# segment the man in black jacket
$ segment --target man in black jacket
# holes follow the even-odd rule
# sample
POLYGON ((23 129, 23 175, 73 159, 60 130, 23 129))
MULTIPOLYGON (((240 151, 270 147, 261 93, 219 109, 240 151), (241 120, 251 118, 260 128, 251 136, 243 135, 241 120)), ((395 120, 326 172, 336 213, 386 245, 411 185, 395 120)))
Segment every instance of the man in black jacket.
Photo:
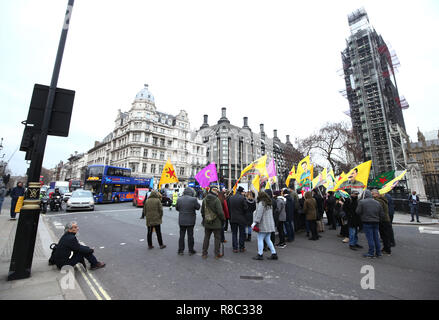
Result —
POLYGON ((326 201, 326 212, 328 221, 327 224, 331 226, 330 229, 332 230, 336 230, 337 223, 336 222, 335 212, 336 200, 332 191, 329 191, 328 193, 328 197, 326 201))
POLYGON ((189 255, 197 254, 194 248, 194 228, 196 221, 196 211, 200 209, 200 205, 196 197, 195 191, 191 188, 186 188, 183 193, 183 196, 178 198, 176 206, 176 210, 179 212, 179 219, 180 233, 178 251, 179 256, 183 254, 185 247, 185 237, 186 231, 188 235, 188 239, 189 255))
POLYGON ((285 226, 287 234, 287 242, 291 242, 294 241, 295 236, 294 231, 294 225, 293 227, 292 223, 294 220, 295 205, 294 200, 291 196, 289 191, 286 189, 284 189, 282 194, 286 200, 285 208, 286 214, 286 219, 285 226))
POLYGON ((350 249, 355 250, 364 248, 358 244, 358 229, 361 223, 361 219, 359 215, 357 215, 356 211, 358 204, 358 197, 359 193, 358 189, 351 192, 351 197, 345 200, 343 207, 343 210, 346 214, 349 231, 349 245, 350 249))
POLYGON ((238 252, 238 230, 239 232, 239 251, 244 253, 245 249, 245 228, 247 224, 246 213, 248 209, 248 205, 246 200, 242 194, 244 191, 243 187, 239 187, 235 195, 229 198, 229 206, 230 220, 232 232, 232 242, 233 252, 236 253, 238 252))
POLYGON ((408 199, 411 215, 411 221, 409 222, 414 222, 414 215, 416 215, 416 218, 418 223, 420 222, 419 219, 418 208, 420 200, 418 195, 416 195, 416 191, 413 191, 411 196, 410 194, 408 199))
POLYGON ((76 222, 69 222, 65 227, 65 231, 66 231, 59 241, 54 254, 54 262, 60 270, 64 265, 74 266, 78 263, 82 263, 85 266, 84 258, 88 260, 91 265, 90 269, 93 270, 105 267, 105 264, 101 262, 98 262, 96 258, 93 254, 94 250, 86 246, 81 245, 76 238, 76 234, 79 230, 78 226, 76 222), (73 253, 72 257, 70 258, 72 251, 73 253))

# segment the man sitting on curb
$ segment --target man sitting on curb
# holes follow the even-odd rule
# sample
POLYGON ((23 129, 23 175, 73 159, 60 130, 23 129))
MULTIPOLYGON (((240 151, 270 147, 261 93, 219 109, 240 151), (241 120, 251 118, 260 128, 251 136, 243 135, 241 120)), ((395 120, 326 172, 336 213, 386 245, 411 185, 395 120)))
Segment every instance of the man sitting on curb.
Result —
POLYGON ((88 260, 91 265, 90 269, 93 270, 105 267, 105 264, 101 262, 98 262, 96 258, 93 254, 94 250, 86 246, 80 245, 76 237, 76 234, 79 230, 78 226, 76 222, 71 222, 66 224, 65 228, 65 232, 59 241, 58 245, 56 247, 53 257, 54 262, 60 270, 64 265, 69 265, 73 267, 78 263, 82 263, 85 269, 85 266, 84 258, 88 260), (74 253, 70 259, 71 252, 74 253))

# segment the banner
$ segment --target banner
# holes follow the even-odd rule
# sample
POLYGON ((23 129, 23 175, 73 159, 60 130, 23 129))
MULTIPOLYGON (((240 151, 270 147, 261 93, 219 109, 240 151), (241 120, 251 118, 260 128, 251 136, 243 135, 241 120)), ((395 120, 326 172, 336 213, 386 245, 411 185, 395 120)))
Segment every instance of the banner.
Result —
POLYGON ((368 182, 372 161, 370 160, 359 165, 351 170, 341 179, 337 183, 334 189, 335 191, 340 190, 351 191, 355 190, 360 191, 366 189, 368 182))
POLYGON ((199 172, 196 174, 195 178, 198 182, 201 187, 204 188, 208 187, 212 181, 213 182, 218 181, 216 165, 213 161, 212 163, 208 165, 199 172))
POLYGON ((384 194, 392 190, 404 176, 406 174, 407 170, 405 170, 402 174, 390 181, 386 184, 385 184, 383 188, 379 190, 379 194, 384 194))
POLYGON ((326 182, 327 178, 327 170, 325 167, 324 170, 317 176, 312 181, 312 187, 313 189, 319 187, 319 186, 323 186, 326 182))
POLYGON ((303 159, 299 162, 296 175, 298 183, 298 188, 311 188, 312 186, 312 173, 313 167, 310 163, 310 159, 309 155, 303 159))
POLYGON ((164 168, 163 169, 161 177, 159 183, 159 190, 162 184, 171 183, 178 183, 179 181, 177 177, 173 166, 169 159, 168 159, 164 168))
POLYGON ((324 186, 327 190, 328 191, 334 191, 334 190, 336 183, 336 179, 334 175, 334 172, 331 168, 331 171, 327 174, 326 179, 326 184, 325 182, 324 186))

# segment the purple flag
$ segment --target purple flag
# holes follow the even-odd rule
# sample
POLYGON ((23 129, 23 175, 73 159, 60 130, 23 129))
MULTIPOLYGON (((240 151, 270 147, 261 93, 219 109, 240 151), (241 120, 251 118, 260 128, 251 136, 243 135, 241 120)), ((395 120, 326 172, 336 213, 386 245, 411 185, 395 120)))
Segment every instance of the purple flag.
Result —
POLYGON ((276 176, 277 176, 275 165, 274 159, 272 159, 269 164, 267 168, 267 172, 270 178, 276 176))
POLYGON ((196 174, 195 178, 203 189, 209 186, 211 182, 217 181, 218 179, 216 166, 214 162, 213 162, 207 166, 201 170, 201 171, 196 174))

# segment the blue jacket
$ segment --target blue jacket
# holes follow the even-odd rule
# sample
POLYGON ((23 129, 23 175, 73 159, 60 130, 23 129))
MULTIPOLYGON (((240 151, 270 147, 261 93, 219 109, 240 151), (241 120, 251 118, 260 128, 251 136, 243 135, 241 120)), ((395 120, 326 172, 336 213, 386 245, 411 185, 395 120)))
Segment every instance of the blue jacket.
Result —
POLYGON ((25 190, 23 187, 18 187, 18 186, 13 188, 10 194, 12 199, 15 200, 17 200, 20 196, 24 196, 25 190))

